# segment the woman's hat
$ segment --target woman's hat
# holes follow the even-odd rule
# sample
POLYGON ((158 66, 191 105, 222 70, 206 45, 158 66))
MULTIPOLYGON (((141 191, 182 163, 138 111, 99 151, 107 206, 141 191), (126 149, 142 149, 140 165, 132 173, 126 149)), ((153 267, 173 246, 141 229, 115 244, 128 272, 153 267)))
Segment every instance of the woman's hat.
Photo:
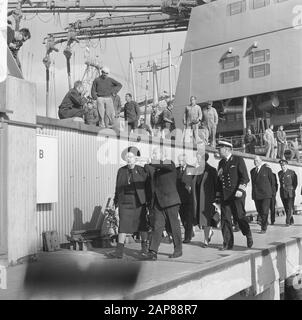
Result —
POLYGON ((140 155, 140 151, 137 147, 133 146, 129 146, 131 147, 128 147, 122 151, 121 156, 121 158, 125 161, 126 161, 125 156, 126 158, 126 154, 130 152, 134 154, 135 156, 140 157, 141 153, 140 155))

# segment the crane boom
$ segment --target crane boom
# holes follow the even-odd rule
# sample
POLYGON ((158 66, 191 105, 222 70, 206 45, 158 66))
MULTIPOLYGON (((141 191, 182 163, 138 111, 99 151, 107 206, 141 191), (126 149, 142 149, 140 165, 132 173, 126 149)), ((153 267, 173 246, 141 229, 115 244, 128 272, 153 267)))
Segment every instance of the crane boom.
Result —
POLYGON ((202 0, 129 0, 108 0, 104 1, 98 0, 52 0, 40 1, 21 0, 17 1, 8 1, 8 10, 14 10, 21 2, 23 13, 39 13, 51 12, 55 13, 58 12, 65 13, 94 12, 107 12, 111 10, 115 12, 163 12, 166 10, 171 11, 187 10, 203 2, 202 0))
POLYGON ((48 37, 53 37, 57 43, 68 41, 68 34, 72 31, 78 40, 97 38, 105 38, 115 36, 123 36, 155 33, 162 32, 168 32, 183 31, 187 30, 189 19, 189 17, 175 17, 162 13, 160 14, 155 14, 114 17, 108 17, 100 19, 86 20, 80 20, 70 24, 67 31, 48 34, 48 37))

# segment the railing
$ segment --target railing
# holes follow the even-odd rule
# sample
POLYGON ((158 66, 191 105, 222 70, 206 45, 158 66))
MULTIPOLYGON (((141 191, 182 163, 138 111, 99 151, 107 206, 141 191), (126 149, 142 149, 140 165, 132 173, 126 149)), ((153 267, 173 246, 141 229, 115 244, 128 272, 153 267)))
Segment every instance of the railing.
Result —
MULTIPOLYGON (((240 135, 227 137, 224 137, 220 135, 218 140, 222 139, 229 142, 233 145, 234 149, 240 151, 244 151, 245 146, 244 145, 244 135, 240 135)), ((297 138, 300 140, 299 149, 300 151, 302 148, 302 126, 300 125, 298 129, 283 130, 286 132, 287 139, 287 143, 297 138)), ((253 134, 256 136, 257 140, 256 149, 264 148, 265 144, 263 139, 264 133, 259 133, 257 134, 253 134)), ((274 135, 276 139, 276 132, 274 132, 274 135)))

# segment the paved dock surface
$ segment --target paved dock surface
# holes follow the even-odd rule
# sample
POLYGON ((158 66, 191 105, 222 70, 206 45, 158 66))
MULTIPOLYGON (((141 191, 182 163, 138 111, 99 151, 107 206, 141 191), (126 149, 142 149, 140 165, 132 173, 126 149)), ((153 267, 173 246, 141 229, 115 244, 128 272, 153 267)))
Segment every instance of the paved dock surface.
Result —
MULTIPOLYGON (((203 240, 203 232, 197 229, 192 243, 183 245, 183 256, 176 259, 171 259, 167 256, 173 252, 173 244, 162 243, 160 247, 157 261, 141 261, 140 244, 136 242, 126 245, 124 259, 113 259, 108 255, 115 249, 93 249, 93 251, 78 251, 62 250, 54 252, 42 252, 38 254, 38 261, 7 268, 7 290, 0 290, 0 299, 127 299, 144 299, 158 292, 162 292, 167 288, 172 288, 182 282, 189 281, 193 275, 199 272, 213 272, 217 266, 223 264, 227 265, 238 258, 264 250, 278 244, 287 242, 295 238, 302 238, 302 216, 295 215, 295 226, 285 227, 285 217, 277 217, 275 226, 269 226, 266 234, 260 234, 260 226, 255 223, 250 223, 255 245, 250 250, 246 246, 246 238, 239 232, 235 233, 235 245, 233 250, 220 251, 222 240, 221 231, 216 229, 209 248, 201 248, 203 240)), ((171 299, 178 298, 171 295, 171 299)))

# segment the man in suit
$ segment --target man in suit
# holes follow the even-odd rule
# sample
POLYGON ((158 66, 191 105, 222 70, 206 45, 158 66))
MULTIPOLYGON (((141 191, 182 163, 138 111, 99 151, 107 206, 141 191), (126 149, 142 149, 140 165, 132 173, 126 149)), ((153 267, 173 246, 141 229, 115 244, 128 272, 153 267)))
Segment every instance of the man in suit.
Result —
POLYGON ((179 211, 180 217, 185 230, 184 239, 183 243, 190 243, 192 237, 193 231, 193 220, 192 199, 191 186, 192 182, 193 174, 194 167, 187 164, 186 154, 182 154, 178 156, 179 166, 176 170, 177 170, 177 190, 180 197, 181 205, 180 203, 179 211))
POLYGON ((268 215, 272 197, 273 196, 274 180, 273 174, 271 169, 263 163, 261 158, 257 155, 254 160, 255 167, 250 171, 252 184, 252 199, 254 200, 256 208, 258 214, 261 218, 261 233, 266 233, 268 222, 268 215))
POLYGON ((177 173, 174 163, 166 158, 165 150, 157 148, 153 150, 151 163, 145 165, 145 169, 148 175, 147 184, 147 195, 149 195, 148 204, 153 218, 151 240, 148 254, 145 255, 147 260, 157 260, 157 254, 160 244, 163 232, 165 228, 171 232, 174 245, 174 253, 169 256, 171 258, 176 258, 182 256, 182 244, 180 224, 178 217, 178 212, 180 201, 176 186, 177 173))
POLYGON ((286 226, 289 226, 294 224, 293 214, 294 210, 295 195, 295 191, 297 187, 297 176, 295 172, 287 167, 288 163, 287 160, 282 159, 279 162, 282 170, 278 172, 280 187, 280 197, 282 201, 286 214, 286 226))
POLYGON ((270 215, 271 225, 274 225, 275 221, 276 203, 276 196, 278 189, 278 184, 277 177, 275 173, 273 173, 273 190, 272 188, 273 193, 270 206, 270 215))
POLYGON ((232 216, 237 222, 242 233, 247 239, 247 247, 251 248, 253 244, 253 240, 249 225, 249 221, 246 215, 245 207, 246 187, 249 180, 247 169, 243 158, 232 154, 232 149, 233 147, 231 143, 224 141, 219 141, 218 146, 220 155, 222 158, 219 163, 218 168, 218 192, 217 196, 221 199, 221 226, 223 238, 223 246, 220 250, 232 250, 234 243, 234 238, 232 226, 232 216))

